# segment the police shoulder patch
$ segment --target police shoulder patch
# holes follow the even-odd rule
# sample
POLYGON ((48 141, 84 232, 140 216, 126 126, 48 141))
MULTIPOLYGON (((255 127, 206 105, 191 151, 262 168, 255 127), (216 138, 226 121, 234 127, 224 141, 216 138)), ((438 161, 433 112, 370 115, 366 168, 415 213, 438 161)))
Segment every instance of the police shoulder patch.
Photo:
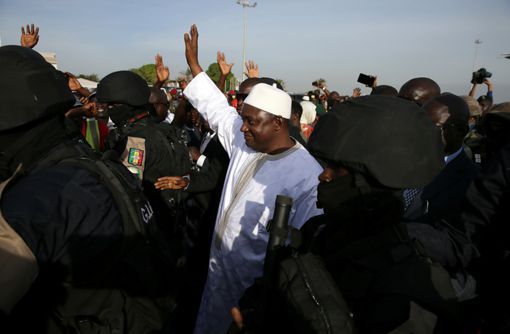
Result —
POLYGON ((143 166, 144 150, 139 149, 135 148, 131 148, 129 149, 128 158, 128 163, 134 166, 143 166))

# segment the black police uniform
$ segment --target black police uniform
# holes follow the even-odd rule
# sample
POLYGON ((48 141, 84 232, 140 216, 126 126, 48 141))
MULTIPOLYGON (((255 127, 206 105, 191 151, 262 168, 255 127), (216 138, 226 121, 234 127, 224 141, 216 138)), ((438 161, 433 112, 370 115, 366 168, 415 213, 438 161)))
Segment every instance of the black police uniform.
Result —
MULTIPOLYGON (((78 157, 86 159, 86 155, 68 153, 70 148, 85 152, 90 149, 77 142, 59 145, 36 167, 25 176, 14 179, 2 198, 2 213, 9 225, 21 236, 37 259, 39 274, 31 288, 9 315, 7 327, 15 332, 42 332, 55 333, 73 331, 86 333, 90 331, 103 331, 109 328, 128 333, 144 332, 149 329, 160 330, 169 325, 171 305, 162 308, 156 307, 150 299, 172 301, 170 274, 152 264, 171 266, 170 261, 164 261, 156 246, 140 247, 148 242, 145 231, 129 235, 111 191, 100 177, 69 161, 78 157), (133 307, 128 296, 136 296, 137 306, 133 307), (29 316, 32 321, 21 321, 29 316)), ((153 223, 151 205, 141 203, 141 207, 149 211, 140 213, 142 225, 153 223)), ((118 163, 120 173, 124 173, 125 180, 131 180, 133 188, 136 189, 136 180, 118 163)))
POLYGON ((137 162, 129 158, 134 150, 138 150, 138 154, 145 156, 142 181, 144 191, 156 213, 157 224, 165 233, 169 240, 173 240, 176 236, 176 230, 184 218, 184 213, 182 209, 182 204, 186 193, 175 190, 157 190, 153 185, 159 178, 165 176, 181 176, 189 173, 191 166, 188 153, 180 143, 171 141, 170 129, 165 128, 156 123, 146 113, 142 113, 137 117, 130 119, 121 127, 112 131, 108 140, 114 149, 121 157, 126 156, 123 162, 128 168, 134 168, 137 162), (135 148, 129 147, 128 138, 140 138, 145 140, 142 147, 135 148))
POLYGON ((0 222, 0 261, 4 270, 0 271, 0 326, 2 333, 145 333, 153 331, 167 331, 174 304, 171 288, 171 258, 166 249, 160 248, 153 222, 153 212, 138 183, 119 161, 100 156, 79 140, 69 139, 64 124, 64 113, 74 101, 64 74, 57 71, 36 52, 23 47, 7 46, 0 48, 0 86, 9 88, 0 95, 0 177, 2 194, 0 222))

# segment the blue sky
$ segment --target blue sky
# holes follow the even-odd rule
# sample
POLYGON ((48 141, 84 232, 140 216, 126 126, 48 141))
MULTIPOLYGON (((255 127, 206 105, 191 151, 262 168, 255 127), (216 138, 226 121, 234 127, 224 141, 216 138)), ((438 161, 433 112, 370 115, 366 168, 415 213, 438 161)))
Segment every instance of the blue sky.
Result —
MULTIPOLYGON (((248 28, 246 58, 254 60, 260 67, 261 75, 284 79, 288 91, 303 92, 312 89, 311 82, 320 77, 327 79, 329 88, 350 95, 360 72, 377 75, 379 83, 392 85, 398 89, 404 82, 413 77, 426 76, 436 80, 443 89, 460 95, 468 93, 475 55, 474 39, 481 39, 475 68, 485 67, 492 72, 496 102, 510 101, 510 61, 501 57, 501 53, 510 53, 510 0, 432 0, 426 1, 404 0, 375 0, 353 1, 329 0, 258 0, 255 8, 246 10, 248 28)), ((0 37, 3 45, 19 43, 21 25, 31 23, 39 25, 41 39, 35 50, 57 53, 60 69, 76 73, 96 73, 103 76, 113 71, 136 67, 152 62, 156 53, 161 53, 174 78, 186 68, 184 53, 183 35, 193 23, 197 24, 200 35, 200 60, 204 68, 216 60, 216 51, 223 50, 228 61, 236 63, 232 71, 239 78, 241 74, 243 30, 243 9, 233 0, 166 0, 0 0, 0 37)), ((485 87, 479 87, 477 95, 485 93, 485 87)), ((369 89, 362 87, 363 93, 369 93, 369 89)))

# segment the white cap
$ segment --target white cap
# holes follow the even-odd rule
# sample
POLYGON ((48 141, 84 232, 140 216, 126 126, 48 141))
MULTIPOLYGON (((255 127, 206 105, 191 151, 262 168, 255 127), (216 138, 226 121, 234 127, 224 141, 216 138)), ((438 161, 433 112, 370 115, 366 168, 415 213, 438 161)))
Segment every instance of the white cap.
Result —
POLYGON ((249 94, 244 101, 244 103, 274 115, 280 116, 286 119, 290 119, 291 113, 291 97, 282 90, 264 83, 259 83, 253 87, 249 94))
POLYGON ((309 101, 310 100, 308 95, 304 95, 302 98, 302 100, 307 101, 309 101))

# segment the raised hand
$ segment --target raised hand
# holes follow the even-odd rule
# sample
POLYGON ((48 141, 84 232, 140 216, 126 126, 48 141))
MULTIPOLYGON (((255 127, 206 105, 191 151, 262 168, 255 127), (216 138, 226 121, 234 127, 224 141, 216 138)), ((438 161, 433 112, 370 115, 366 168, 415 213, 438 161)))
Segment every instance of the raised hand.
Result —
POLYGON ((233 63, 229 64, 226 62, 225 58, 224 53, 223 53, 219 51, 217 53, 217 62, 220 67, 222 74, 222 75, 226 76, 230 73, 232 68, 234 64, 233 63))
POLYGON ((361 96, 361 88, 357 87, 353 89, 352 97, 354 98, 357 97, 361 96))
POLYGON ((21 29, 21 33, 22 31, 20 42, 21 46, 29 48, 33 48, 38 43, 39 39, 39 34, 38 36, 39 28, 39 27, 33 25, 32 23, 30 27, 27 23, 26 28, 26 32, 24 27, 22 25, 21 29))
POLYGON ((73 74, 69 72, 65 72, 66 77, 67 75, 68 81, 68 85, 70 90, 73 91, 81 91, 79 90, 83 87, 82 86, 78 80, 73 74))
POLYGON ((493 91, 493 85, 491 81, 487 78, 485 78, 483 82, 487 87, 488 91, 493 91))
POLYGON ((247 72, 245 72, 245 75, 249 78, 258 78, 259 76, 259 69, 257 64, 253 61, 249 61, 245 64, 247 72))
POLYGON ((169 69, 168 67, 164 65, 162 57, 159 53, 155 57, 155 64, 157 80, 156 84, 159 88, 169 79, 170 75, 169 69))
POLYGON ((65 74, 68 80, 68 86, 71 91, 76 92, 82 96, 83 97, 87 97, 90 95, 90 91, 86 88, 82 87, 82 86, 78 80, 73 74, 69 72, 65 72, 65 74))
POLYGON ((371 88, 373 88, 377 87, 378 83, 377 82, 377 76, 373 76, 374 78, 374 80, 372 84, 371 88))
POLYGON ((190 32, 184 34, 185 50, 185 54, 187 62, 189 66, 194 77, 199 74, 202 70, 199 63, 198 56, 198 36, 199 36, 197 27, 193 24, 190 29, 190 32))

